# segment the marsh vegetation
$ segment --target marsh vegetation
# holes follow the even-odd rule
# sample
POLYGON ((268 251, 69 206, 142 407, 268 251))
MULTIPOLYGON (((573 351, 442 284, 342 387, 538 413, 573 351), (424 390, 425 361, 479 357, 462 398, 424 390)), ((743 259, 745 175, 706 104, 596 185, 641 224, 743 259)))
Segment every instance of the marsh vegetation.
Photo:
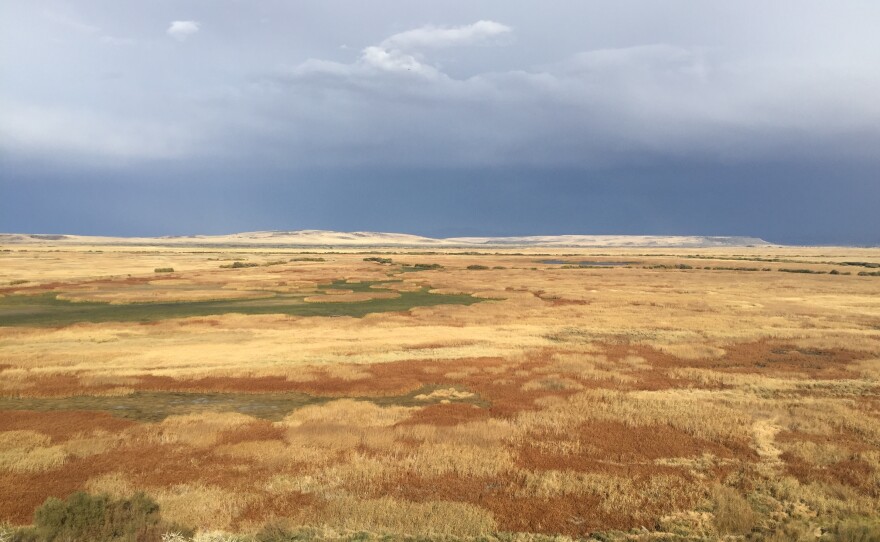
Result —
POLYGON ((426 288, 396 293, 389 297, 370 296, 352 299, 338 298, 341 302, 327 303, 307 303, 318 295, 331 295, 337 291, 378 293, 383 290, 374 288, 378 283, 347 284, 343 282, 334 282, 309 293, 284 293, 255 290, 255 295, 247 299, 222 299, 224 292, 215 293, 221 299, 206 301, 185 301, 116 303, 61 299, 53 292, 31 295, 8 295, 0 298, 0 326, 61 326, 84 322, 150 322, 173 318, 200 317, 232 313, 249 315, 268 314, 281 314, 293 316, 344 316, 361 317, 371 313, 391 311, 405 311, 415 307, 448 304, 470 304, 481 301, 469 295, 455 294, 433 294, 426 288))
MULTIPOLYGON (((22 249, 0 253, 0 370, 0 518, 14 535, 50 538, 46 518, 66 517, 70 510, 135 510, 152 537, 255 540, 424 538, 505 540, 563 535, 613 540, 870 540, 878 534, 880 492, 880 280, 841 272, 841 262, 880 263, 880 252, 864 249, 733 249, 693 252, 626 250, 545 256, 532 253, 382 254, 364 262, 364 254, 297 255, 253 251, 127 251, 84 247, 58 251, 22 249), (628 266, 578 267, 534 263, 545 257, 564 261, 638 262, 628 266), (219 270, 217 260, 263 262, 259 266, 219 270), (173 276, 151 272, 170 263, 173 276), (809 273, 774 272, 784 268, 816 271, 809 273)), ((98 518, 89 528, 103 533, 110 523, 98 518)))

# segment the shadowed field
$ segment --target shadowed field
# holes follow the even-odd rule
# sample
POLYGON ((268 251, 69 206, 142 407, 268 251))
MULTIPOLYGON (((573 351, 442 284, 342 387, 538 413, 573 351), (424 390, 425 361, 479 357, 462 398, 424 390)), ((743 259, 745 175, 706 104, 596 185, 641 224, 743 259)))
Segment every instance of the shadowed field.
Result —
MULTIPOLYGON (((207 412, 235 412, 266 420, 279 421, 292 412, 307 405, 320 404, 330 401, 332 397, 296 392, 279 392, 247 393, 224 392, 206 393, 179 391, 138 391, 125 394, 97 395, 77 395, 57 397, 0 397, 0 411, 34 411, 41 412, 64 411, 97 411, 106 412, 116 417, 141 421, 158 422, 170 416, 207 412)), ((398 396, 372 397, 361 399, 379 405, 427 406, 454 398, 469 406, 480 402, 476 394, 452 388, 440 389, 436 386, 425 386, 412 392, 398 396)))
POLYGON ((876 533, 880 493, 880 278, 857 273, 880 263, 880 250, 781 248, 558 250, 360 254, 353 252, 304 255, 276 250, 101 247, 14 246, 0 253, 0 521, 26 526, 47 497, 65 498, 77 491, 128 499, 141 490, 158 503, 164 520, 200 531, 252 534, 267 530, 345 537, 362 530, 370 535, 473 537, 517 533, 659 540, 676 536, 707 539, 834 540, 850 532, 876 533))

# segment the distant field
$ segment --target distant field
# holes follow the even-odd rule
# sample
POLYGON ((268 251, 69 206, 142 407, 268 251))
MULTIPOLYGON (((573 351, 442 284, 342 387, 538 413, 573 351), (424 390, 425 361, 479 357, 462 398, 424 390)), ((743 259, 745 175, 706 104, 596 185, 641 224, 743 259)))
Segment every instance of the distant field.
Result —
POLYGON ((77 491, 123 499, 142 491, 157 502, 163 520, 203 533, 219 531, 249 539, 424 537, 454 539, 566 536, 627 540, 873 540, 880 532, 880 277, 871 275, 880 264, 880 249, 744 247, 684 249, 605 249, 379 250, 281 250, 273 248, 54 246, 48 241, 0 246, 0 534, 32 523, 35 510, 49 497, 65 498, 77 491))

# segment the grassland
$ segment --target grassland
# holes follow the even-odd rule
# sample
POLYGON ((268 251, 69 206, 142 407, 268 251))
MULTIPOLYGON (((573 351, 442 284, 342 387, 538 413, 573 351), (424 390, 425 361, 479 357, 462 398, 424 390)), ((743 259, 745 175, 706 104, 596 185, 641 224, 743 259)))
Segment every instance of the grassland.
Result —
POLYGON ((589 537, 628 540, 870 540, 880 532, 880 278, 857 273, 880 264, 880 250, 835 248, 587 249, 453 251, 328 251, 312 254, 270 249, 21 245, 0 246, 0 525, 27 526, 43 501, 82 492, 129 500, 142 490, 159 505, 163 525, 185 526, 203 540, 242 539, 267 540, 320 539, 589 537), (623 265, 579 266, 584 261, 623 265))

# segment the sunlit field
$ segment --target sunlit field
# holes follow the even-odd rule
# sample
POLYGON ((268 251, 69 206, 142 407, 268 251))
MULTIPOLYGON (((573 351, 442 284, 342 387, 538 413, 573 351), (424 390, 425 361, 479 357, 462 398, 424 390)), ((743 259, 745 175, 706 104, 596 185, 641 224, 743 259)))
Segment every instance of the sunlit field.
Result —
POLYGON ((35 512, 49 497, 66 498, 79 491, 127 500, 142 492, 157 503, 164 528, 143 536, 228 540, 318 538, 559 536, 616 539, 876 540, 880 526, 880 249, 735 247, 720 249, 500 249, 430 252, 416 249, 300 250, 244 248, 9 245, 0 251, 0 526, 0 539, 34 523, 35 512))

